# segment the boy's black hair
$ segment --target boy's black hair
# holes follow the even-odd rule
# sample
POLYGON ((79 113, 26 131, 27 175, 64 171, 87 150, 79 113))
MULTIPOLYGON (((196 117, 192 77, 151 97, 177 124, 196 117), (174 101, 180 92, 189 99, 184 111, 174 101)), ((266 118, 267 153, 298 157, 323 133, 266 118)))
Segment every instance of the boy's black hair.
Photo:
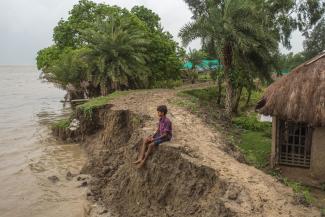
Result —
POLYGON ((157 111, 165 113, 163 114, 166 115, 168 110, 167 111, 167 106, 165 105, 161 105, 157 107, 157 111))

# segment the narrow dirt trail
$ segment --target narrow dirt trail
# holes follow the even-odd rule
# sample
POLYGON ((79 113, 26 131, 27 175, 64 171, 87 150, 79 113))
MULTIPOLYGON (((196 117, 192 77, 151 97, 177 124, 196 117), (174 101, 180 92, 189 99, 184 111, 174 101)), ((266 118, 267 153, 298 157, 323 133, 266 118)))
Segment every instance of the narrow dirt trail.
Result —
POLYGON ((127 109, 138 114, 150 116, 143 129, 144 135, 148 135, 155 131, 157 119, 156 114, 156 109, 157 105, 163 104, 167 105, 169 110, 168 115, 173 123, 173 130, 174 136, 172 141, 166 145, 186 147, 194 153, 197 158, 197 163, 203 165, 213 168, 217 172, 220 179, 225 181, 234 187, 234 192, 227 192, 229 198, 234 197, 235 199, 225 201, 225 206, 239 214, 239 216, 261 216, 269 217, 274 216, 313 217, 320 216, 320 212, 315 208, 309 208, 296 204, 294 198, 292 190, 280 183, 274 178, 253 167, 239 162, 222 150, 223 145, 220 134, 206 124, 197 116, 174 104, 170 103, 170 99, 177 100, 177 92, 181 90, 159 90, 135 91, 112 101, 114 105, 113 109, 127 109))

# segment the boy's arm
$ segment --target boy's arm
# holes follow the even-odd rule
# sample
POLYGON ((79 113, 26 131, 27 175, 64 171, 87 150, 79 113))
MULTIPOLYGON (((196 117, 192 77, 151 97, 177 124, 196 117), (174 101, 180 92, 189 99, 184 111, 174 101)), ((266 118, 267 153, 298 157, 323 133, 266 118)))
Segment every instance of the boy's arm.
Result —
POLYGON ((160 136, 153 139, 153 141, 156 141, 164 138, 168 136, 167 132, 164 132, 162 136, 161 134, 160 136))
POLYGON ((159 133, 159 126, 155 132, 154 131, 153 137, 159 133))

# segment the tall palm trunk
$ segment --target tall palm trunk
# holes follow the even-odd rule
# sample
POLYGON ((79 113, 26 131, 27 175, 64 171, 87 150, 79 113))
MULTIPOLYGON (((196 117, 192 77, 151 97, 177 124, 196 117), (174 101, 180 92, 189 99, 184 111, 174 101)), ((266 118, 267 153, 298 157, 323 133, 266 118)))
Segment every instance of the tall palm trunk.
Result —
POLYGON ((240 100, 242 94, 243 86, 240 86, 236 94, 236 97, 235 102, 233 108, 233 112, 237 114, 238 113, 238 109, 240 100))
MULTIPOLYGON (((233 89, 231 81, 229 77, 230 76, 226 74, 225 77, 226 96, 225 99, 225 117, 229 120, 227 121, 231 121, 232 117, 232 105, 233 105, 232 101, 233 95, 233 89)), ((225 71, 226 73, 226 70, 225 71)))
POLYGON ((225 105, 225 116, 228 120, 230 122, 232 118, 233 96, 233 86, 231 81, 231 77, 232 57, 232 47, 230 43, 227 43, 224 45, 223 52, 224 65, 225 79, 226 92, 225 105))
POLYGON ((220 105, 221 103, 222 89, 222 79, 219 77, 217 80, 217 104, 220 105))
POLYGON ((249 106, 248 105, 251 99, 252 88, 250 87, 249 86, 248 92, 248 96, 246 101, 245 106, 249 106))

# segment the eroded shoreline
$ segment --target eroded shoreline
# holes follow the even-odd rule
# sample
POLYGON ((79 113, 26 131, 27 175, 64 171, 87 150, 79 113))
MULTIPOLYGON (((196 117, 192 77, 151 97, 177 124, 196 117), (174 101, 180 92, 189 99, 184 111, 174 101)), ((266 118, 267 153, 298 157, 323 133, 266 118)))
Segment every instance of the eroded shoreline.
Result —
POLYGON ((100 121, 96 131, 85 137, 83 144, 87 151, 90 160, 82 171, 93 175, 88 196, 92 201, 103 205, 107 210, 100 209, 100 213, 94 209, 88 209, 88 213, 93 216, 144 216, 270 216, 319 216, 319 210, 302 206, 296 203, 292 191, 271 177, 256 169, 238 162, 222 150, 222 144, 218 144, 215 134, 196 117, 170 104, 170 116, 175 124, 175 140, 160 147, 158 152, 152 155, 144 169, 138 170, 130 163, 136 158, 137 147, 141 142, 142 137, 154 128, 155 118, 147 114, 154 114, 156 104, 168 104, 167 99, 175 95, 172 91, 153 90, 133 93, 111 102, 115 106, 108 108, 103 108, 98 111, 100 121), (108 214, 107 209, 113 212, 108 214), (147 98, 152 100, 139 100, 147 98))

